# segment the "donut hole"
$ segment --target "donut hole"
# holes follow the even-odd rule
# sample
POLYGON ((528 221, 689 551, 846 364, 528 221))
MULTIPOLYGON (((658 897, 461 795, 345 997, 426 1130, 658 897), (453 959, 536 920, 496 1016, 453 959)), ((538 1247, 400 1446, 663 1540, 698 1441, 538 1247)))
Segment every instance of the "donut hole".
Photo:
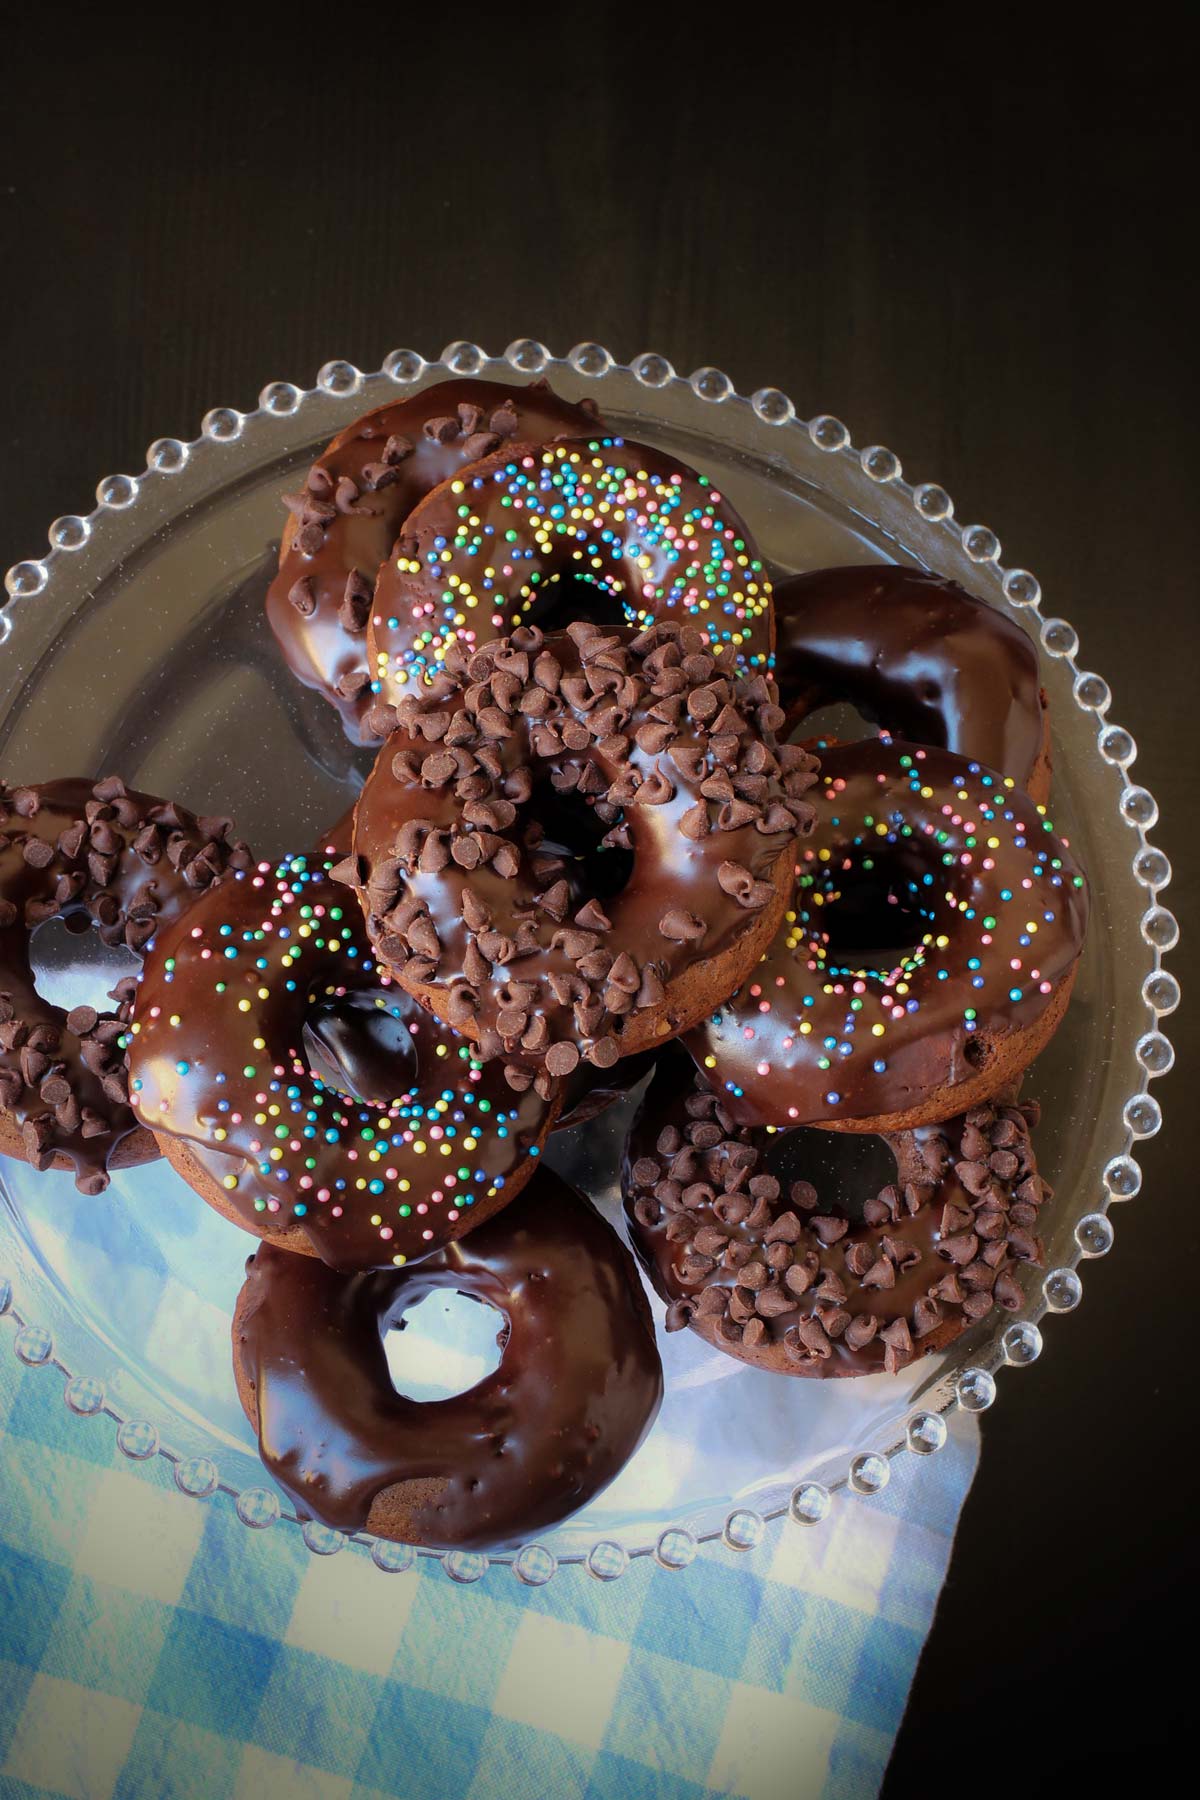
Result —
POLYGON ((934 915, 930 902, 933 890, 899 860, 876 858, 831 877, 820 890, 823 904, 810 908, 810 920, 819 931, 825 945, 827 968, 871 969, 886 973, 914 955, 933 925, 934 915))
POLYGON ((393 1386, 399 1395, 420 1402, 448 1399, 473 1389, 498 1369, 508 1335, 508 1324, 503 1314, 487 1302, 447 1286, 427 1293, 391 1322, 384 1338, 384 1349, 393 1386))
POLYGON ((634 853, 617 847, 602 847, 601 840, 610 828, 599 820, 585 798, 573 792, 559 793, 548 779, 536 782, 527 815, 537 826, 536 853, 541 857, 561 857, 566 865, 564 875, 579 905, 594 897, 602 902, 618 894, 630 880, 634 864, 634 853))
POLYGON ((555 576, 541 586, 524 623, 533 624, 545 631, 561 631, 575 621, 587 621, 608 629, 627 626, 629 622, 619 593, 608 586, 579 575, 555 576))
POLYGON ((878 721, 871 720, 851 703, 839 701, 823 703, 801 716, 790 734, 793 741, 804 742, 814 739, 828 743, 848 743, 875 736, 880 728, 878 721))
POLYGON ((35 990, 42 999, 67 1013, 77 1006, 90 1005, 99 1013, 111 1013, 114 1005, 109 994, 120 980, 138 974, 142 960, 124 945, 106 945, 91 926, 87 915, 82 912, 56 916, 36 927, 30 939, 28 953, 35 990))
POLYGON ((418 1082, 418 1056, 408 1021, 414 1010, 413 1003, 396 988, 364 990, 316 1001, 310 1006, 302 1031, 302 1046, 311 1073, 327 1087, 351 1099, 381 1106, 409 1092, 418 1082))
POLYGON ((863 1205, 897 1179, 896 1163, 885 1139, 875 1134, 819 1131, 790 1131, 769 1136, 761 1143, 766 1171, 780 1181, 785 1197, 792 1183, 804 1179, 816 1188, 820 1212, 833 1211, 848 1218, 853 1226, 863 1223, 863 1205))

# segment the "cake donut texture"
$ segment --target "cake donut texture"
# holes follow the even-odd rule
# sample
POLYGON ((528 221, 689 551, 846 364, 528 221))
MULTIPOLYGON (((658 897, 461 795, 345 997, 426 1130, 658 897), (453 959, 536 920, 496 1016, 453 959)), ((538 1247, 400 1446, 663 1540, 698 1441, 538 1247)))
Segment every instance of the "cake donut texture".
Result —
POLYGON ((485 1070, 469 1043, 420 1010, 402 991, 380 979, 353 898, 329 878, 328 860, 295 855, 216 889, 159 942, 136 995, 130 1045, 131 1096, 135 1110, 183 1178, 226 1219, 291 1251, 309 1252, 340 1268, 395 1267, 428 1255, 507 1204, 529 1178, 558 1106, 531 1090, 516 1095, 498 1070, 485 1070))
POLYGON ((377 956, 421 1003, 479 1043, 484 1055, 537 1057, 553 1077, 570 1075, 582 1056, 600 1068, 663 1041, 696 1020, 747 975, 773 937, 790 889, 796 833, 810 828, 814 758, 773 738, 782 716, 762 675, 745 681, 723 672, 702 629, 668 622, 634 636, 580 623, 553 639, 527 627, 467 657, 452 650, 441 690, 400 702, 401 726, 376 762, 355 809, 354 854, 336 871, 357 888, 377 956))
POLYGON ((704 626, 723 669, 769 670, 773 642, 770 582, 745 524, 710 482, 669 454, 619 438, 596 436, 548 444, 505 447, 434 489, 408 517, 389 561, 380 572, 370 630, 371 671, 385 696, 394 700, 462 637, 469 652, 486 639, 526 622, 542 623, 563 579, 577 579, 617 596, 630 626, 673 620, 704 626), (414 620, 427 628, 414 640, 414 620))
POLYGON ((968 1109, 1011 1083, 1049 1039, 1065 1010, 1086 930, 1089 900, 1085 878, 1044 811, 1009 778, 941 750, 881 739, 823 749, 812 834, 798 849, 793 906, 770 950, 740 989, 687 1037, 688 1046, 738 1123, 820 1126, 877 1132, 921 1125, 968 1109))
MULTIPOLYGON (((429 490, 509 440, 542 440, 595 428, 595 403, 562 401, 542 380, 523 387, 462 378, 444 382, 365 415, 336 436, 310 470, 299 492, 285 497, 290 516, 281 542, 279 570, 267 593, 266 616, 290 667, 303 683, 322 692, 340 710, 350 734, 363 742, 382 736, 369 717, 374 700, 366 653, 366 635, 376 578, 407 515, 429 490)), ((427 620, 409 617, 405 634, 415 654, 428 658, 427 620)))
POLYGON ((346 1275, 264 1245, 250 1261, 233 1322, 234 1369, 240 1400, 259 1437, 264 1464, 302 1512, 332 1527, 442 1548, 509 1549, 562 1521, 608 1484, 634 1453, 659 1411, 663 1377, 645 1297, 630 1253, 586 1199, 544 1168, 518 1200, 496 1218, 410 1271, 346 1275), (424 1295, 445 1290, 461 1292, 496 1309, 503 1351, 497 1369, 469 1391, 450 1398, 421 1403, 398 1393, 391 1382, 383 1338, 424 1295))
POLYGON ((1048 800, 1050 781, 1049 715, 1039 680, 1036 646, 1014 621, 944 577, 905 566, 867 565, 816 570, 782 580, 775 588, 776 672, 790 731, 818 707, 846 701, 891 736, 946 749, 1007 775, 1040 802, 1048 800))
POLYGON ((1038 1119, 1036 1104, 992 1102, 940 1123, 892 1135, 885 1140, 895 1162, 895 1180, 866 1197, 819 1190, 804 1174, 816 1133, 739 1130, 716 1095, 665 1060, 630 1130, 622 1176, 626 1215, 634 1247, 667 1306, 667 1330, 689 1326, 714 1347, 771 1373, 823 1377, 895 1372, 916 1357, 940 1350, 998 1306, 1011 1312, 1021 1305, 1020 1266, 1043 1261, 1037 1214, 1049 1191, 1039 1176, 1028 1129, 1038 1119))
POLYGON ((154 935, 179 917, 209 885, 230 871, 252 866, 249 850, 233 839, 228 818, 200 818, 173 803, 128 789, 117 776, 101 780, 61 779, 23 788, 0 784, 0 1153, 26 1159, 39 1169, 71 1169, 81 1192, 97 1195, 109 1185, 109 1170, 143 1162, 159 1155, 153 1137, 139 1126, 128 1104, 126 1045, 133 978, 121 981, 110 995, 112 1011, 84 1003, 66 1011, 38 993, 30 958, 31 935, 53 917, 96 929, 102 941, 141 954, 154 935))

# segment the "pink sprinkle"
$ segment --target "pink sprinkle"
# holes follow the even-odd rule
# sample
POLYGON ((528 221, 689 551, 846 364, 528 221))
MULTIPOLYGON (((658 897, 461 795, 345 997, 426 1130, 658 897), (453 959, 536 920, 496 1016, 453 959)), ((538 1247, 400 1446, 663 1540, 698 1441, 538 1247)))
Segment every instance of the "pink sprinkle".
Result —
POLYGON ((341 1217, 343 1214, 343 1209, 340 1205, 332 1207, 331 1212, 331 1216, 337 1218, 341 1217))

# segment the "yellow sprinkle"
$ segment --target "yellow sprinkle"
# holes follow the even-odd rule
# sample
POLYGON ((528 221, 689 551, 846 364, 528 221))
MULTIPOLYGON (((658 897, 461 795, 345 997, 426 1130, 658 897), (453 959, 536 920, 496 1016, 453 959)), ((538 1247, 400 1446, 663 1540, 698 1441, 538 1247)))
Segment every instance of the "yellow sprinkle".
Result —
POLYGON ((230 1174, 223 1177, 223 1185, 228 1191, 236 1188, 238 1184, 238 1180, 237 1176, 230 1174))
POLYGON ((251 1004, 249 1000, 244 998, 238 1001, 238 1010, 242 1012, 249 1012, 251 1009, 251 1004))

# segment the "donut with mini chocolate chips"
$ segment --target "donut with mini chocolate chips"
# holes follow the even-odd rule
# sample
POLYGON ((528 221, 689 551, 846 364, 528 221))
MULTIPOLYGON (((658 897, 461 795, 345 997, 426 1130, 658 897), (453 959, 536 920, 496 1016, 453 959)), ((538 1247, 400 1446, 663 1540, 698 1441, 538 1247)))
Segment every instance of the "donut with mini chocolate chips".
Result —
POLYGON ((53 917, 96 928, 102 942, 141 954, 154 934, 175 920, 217 877, 252 864, 249 851, 233 839, 227 818, 200 818, 170 802, 128 789, 117 776, 101 780, 61 779, 21 788, 0 783, 0 1153, 25 1159, 39 1169, 72 1169, 80 1192, 97 1195, 109 1185, 109 1170, 148 1161, 160 1154, 154 1140, 135 1120, 128 1103, 125 1047, 133 982, 126 978, 111 992, 112 1012, 84 1004, 65 1011, 37 991, 29 952, 34 931, 53 917))
POLYGON ((1052 1192, 1039 1176, 1029 1131, 1038 1118, 1037 1103, 996 1100, 951 1119, 885 1138, 896 1167, 896 1181, 863 1198, 821 1193, 803 1174, 814 1133, 741 1129, 698 1076, 692 1088, 678 1065, 664 1062, 636 1117, 626 1147, 622 1176, 625 1211, 633 1245, 667 1308, 667 1331, 690 1327, 718 1350, 770 1372, 820 1378, 896 1372, 915 1358, 940 1350, 998 1307, 1012 1312, 1022 1305, 1021 1268, 1043 1262, 1038 1213, 1052 1192))
POLYGON ((1045 812, 1013 780, 951 753, 883 738, 821 749, 821 775, 810 797, 817 816, 812 835, 798 848, 793 906, 769 951, 738 991, 688 1035, 687 1045, 738 1123, 883 1132, 923 1125, 967 1110, 1010 1085, 1047 1043, 1066 1010, 1089 918, 1086 878, 1045 812))
POLYGON ((564 1519, 609 1484, 634 1454, 657 1414, 664 1385, 650 1311, 633 1259, 615 1232, 578 1191, 544 1167, 518 1199, 500 1215, 412 1269, 347 1275, 264 1244, 250 1261, 233 1320, 233 1360, 239 1399, 258 1437, 263 1463, 299 1509, 330 1527, 443 1549, 513 1549, 564 1519), (452 1397, 420 1403, 396 1391, 389 1373, 383 1339, 411 1308, 432 1292, 458 1292, 492 1307, 502 1320, 500 1365, 473 1388, 452 1397))
POLYGON ((472 1045, 423 1011, 375 967, 353 897, 329 878, 329 858, 292 855, 215 889, 159 940, 135 995, 129 1052, 131 1102, 175 1168, 202 1198, 233 1223, 288 1250, 308 1253, 344 1270, 403 1265, 431 1254, 505 1206, 529 1179, 559 1104, 551 1083, 516 1095, 498 1069, 484 1069, 472 1045))
MULTIPOLYGON (((483 1055, 536 1059, 554 1079, 571 1075, 582 1056, 599 1069, 662 1042, 695 1020, 747 975, 773 937, 789 892, 797 833, 810 828, 814 757, 773 737, 781 717, 765 678, 724 675, 702 629, 671 622, 636 635, 578 622, 557 638, 526 627, 468 657, 453 648, 438 690, 400 702, 401 726, 379 756, 356 806, 353 853, 336 871, 358 891, 376 954, 420 1002, 479 1043, 483 1055)), ((528 1085, 529 1068, 513 1066, 511 1080, 528 1085)))
POLYGON ((876 564, 815 570, 784 579, 775 586, 776 674, 791 733, 812 710, 845 701, 892 736, 947 749, 1009 776, 1039 802, 1047 801, 1050 784, 1049 716, 1034 643, 1012 619, 942 576, 909 567, 876 564))
POLYGON ((546 444, 508 445, 439 485, 411 512, 378 581, 368 637, 371 671, 386 699, 396 700, 456 641, 470 653, 480 641, 527 622, 545 624, 562 580, 578 580, 616 596, 631 627, 669 621, 704 626, 723 671, 770 671, 773 646, 772 586, 745 523, 710 481, 668 453, 615 437, 596 435, 546 444), (427 626, 421 640, 413 641, 414 620, 427 626))
MULTIPOLYGON (((290 516, 282 538, 278 572, 267 593, 266 616, 289 665, 303 683, 323 693, 341 712, 348 732, 359 741, 375 741, 387 733, 371 717, 374 695, 366 657, 366 633, 376 578, 407 515, 429 490, 510 440, 541 440, 593 429, 597 416, 594 401, 568 402, 555 395, 543 380, 521 387, 469 378, 442 382, 363 416, 337 435, 313 465, 300 491, 285 497, 290 516)), ((406 634, 417 660, 432 660, 429 617, 406 615, 406 634)), ((492 635, 504 625, 499 618, 482 635, 492 635)))

